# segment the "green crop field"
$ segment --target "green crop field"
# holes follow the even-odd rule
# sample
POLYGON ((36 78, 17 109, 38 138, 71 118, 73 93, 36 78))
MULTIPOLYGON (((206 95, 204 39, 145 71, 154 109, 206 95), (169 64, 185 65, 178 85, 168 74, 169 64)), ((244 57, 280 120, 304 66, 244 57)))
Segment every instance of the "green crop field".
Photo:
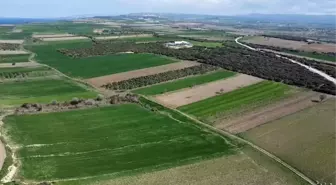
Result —
POLYGON ((30 54, 22 54, 18 55, 0 55, 0 63, 13 63, 28 62, 28 57, 29 59, 30 54))
POLYGON ((8 106, 19 105, 25 103, 49 103, 54 100, 61 101, 70 100, 74 97, 83 98, 91 98, 96 96, 96 93, 86 90, 70 81, 58 79, 46 79, 42 80, 27 80, 14 82, 10 82, 0 83, 0 95, 1 97, 0 102, 0 106, 8 106))
POLYGON ((224 115, 229 113, 233 113, 236 111, 240 111, 252 107, 260 106, 271 102, 278 99, 285 97, 290 94, 291 88, 286 85, 269 81, 264 81, 257 84, 252 85, 221 95, 210 98, 194 103, 180 107, 179 106, 179 110, 196 116, 200 118, 206 118, 219 116, 224 115))
POLYGON ((133 91, 136 93, 146 95, 155 95, 173 91, 181 89, 203 84, 222 79, 228 78, 234 76, 235 74, 236 73, 232 72, 224 70, 214 72, 198 76, 195 76, 175 81, 147 87, 133 91))
POLYGON ((325 54, 314 53, 310 52, 291 52, 287 51, 289 52, 285 52, 288 53, 296 55, 308 57, 316 59, 324 60, 334 62, 336 62, 336 57, 325 54))
POLYGON ((149 54, 120 54, 112 55, 98 56, 83 58, 72 58, 64 55, 57 51, 57 49, 62 48, 72 48, 91 47, 92 42, 87 41, 82 42, 75 42, 71 43, 69 42, 61 43, 63 42, 58 42, 54 44, 34 45, 28 48, 37 54, 36 60, 41 63, 43 63, 53 67, 66 74, 75 77, 85 78, 89 78, 134 70, 157 66, 177 62, 166 57, 149 54))
POLYGON ((203 128, 198 127, 195 123, 180 115, 171 114, 169 118, 166 114, 154 113, 135 104, 125 104, 100 108, 52 113, 33 115, 7 116, 4 121, 4 128, 10 141, 22 146, 18 150, 18 158, 22 163, 18 176, 28 180, 38 180, 36 181, 59 179, 98 177, 105 177, 109 175, 113 177, 162 169, 178 165, 185 164, 204 159, 235 153, 235 147, 228 143, 228 140, 203 128))

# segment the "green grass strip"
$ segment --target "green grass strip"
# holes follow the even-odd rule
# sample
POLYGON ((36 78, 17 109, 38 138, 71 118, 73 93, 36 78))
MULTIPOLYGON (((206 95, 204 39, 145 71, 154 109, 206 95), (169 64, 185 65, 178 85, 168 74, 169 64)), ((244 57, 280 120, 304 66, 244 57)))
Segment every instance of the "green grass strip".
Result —
POLYGON ((203 84, 222 79, 228 78, 234 76, 235 74, 236 73, 232 72, 224 70, 214 72, 198 76, 195 76, 179 80, 166 83, 143 88, 134 91, 134 94, 135 93, 146 95, 155 95, 173 91, 181 89, 203 84))
POLYGON ((230 92, 222 95, 217 96, 201 101, 184 106, 180 107, 180 110, 199 117, 208 117, 220 114, 224 114, 230 112, 237 111, 241 109, 246 107, 260 105, 266 102, 284 97, 287 93, 286 92, 291 89, 289 86, 279 83, 272 82, 268 81, 264 81, 259 83, 230 92))

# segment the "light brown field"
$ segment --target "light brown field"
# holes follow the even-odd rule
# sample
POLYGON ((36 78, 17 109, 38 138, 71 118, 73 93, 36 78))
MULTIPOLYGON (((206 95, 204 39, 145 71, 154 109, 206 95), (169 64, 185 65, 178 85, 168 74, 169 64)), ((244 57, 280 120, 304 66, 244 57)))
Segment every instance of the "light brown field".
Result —
POLYGON ((72 37, 75 35, 71 34, 65 33, 67 34, 35 34, 31 37, 36 38, 49 38, 64 37, 72 37))
POLYGON ((67 183, 63 182, 56 183, 62 185, 76 184, 87 185, 296 185, 305 184, 303 182, 290 172, 279 166, 280 165, 257 152, 249 148, 245 148, 236 155, 226 156, 210 160, 203 161, 193 164, 178 167, 160 171, 138 175, 108 180, 108 176, 105 181, 100 179, 96 180, 88 180, 77 182, 69 182, 67 183))
POLYGON ((15 63, 15 65, 12 65, 12 63, 0 63, 0 68, 8 68, 23 67, 34 67, 41 66, 41 64, 34 62, 18 62, 20 63, 15 63))
POLYGON ((135 37, 133 38, 149 37, 154 36, 151 34, 140 34, 136 35, 128 35, 112 36, 105 36, 95 37, 95 39, 99 40, 103 40, 116 39, 131 38, 135 37))
POLYGON ((100 87, 105 84, 111 82, 116 82, 144 76, 152 75, 169 71, 181 69, 198 65, 200 65, 200 63, 189 61, 180 61, 182 62, 178 62, 170 64, 159 66, 142 69, 125 72, 109 75, 87 79, 86 81, 92 85, 96 87, 100 87))
POLYGON ((28 54, 29 52, 22 50, 0 50, 0 55, 11 55, 24 54, 28 54))
POLYGON ((301 49, 306 51, 310 51, 325 52, 336 52, 336 45, 334 44, 308 44, 310 45, 306 45, 299 49, 301 49))
POLYGON ((236 75, 237 76, 222 80, 217 81, 203 85, 198 86, 191 88, 185 89, 178 91, 161 95, 155 97, 156 100, 161 103, 174 108, 185 105, 200 101, 214 96, 218 95, 218 92, 225 93, 235 90, 239 88, 245 87, 262 81, 262 79, 255 77, 243 74, 236 75))
POLYGON ((76 36, 74 37, 59 37, 45 38, 41 38, 42 41, 59 41, 74 40, 84 40, 89 38, 82 36, 76 36))
POLYGON ((15 44, 21 44, 25 41, 23 40, 0 40, 0 43, 4 43, 15 44))
POLYGON ((336 119, 335 110, 336 112, 335 98, 334 97, 325 102, 296 113, 257 127, 242 134, 243 137, 273 153, 285 161, 316 181, 335 184, 336 165, 335 138, 335 125, 336 119))
POLYGON ((259 108, 250 112, 244 113, 241 115, 235 115, 228 119, 220 120, 222 119, 213 121, 215 127, 226 130, 234 134, 244 132, 251 129, 263 124, 280 118, 302 110, 317 104, 311 101, 313 99, 318 99, 320 94, 315 92, 310 91, 308 92, 301 92, 294 95, 286 99, 281 100, 280 102, 276 102, 268 106, 259 108))
POLYGON ((311 51, 324 52, 336 52, 336 45, 334 44, 329 44, 325 43, 319 44, 315 43, 313 44, 309 44, 305 42, 287 40, 275 38, 264 37, 260 36, 256 36, 256 37, 249 38, 244 40, 244 42, 256 44, 271 46, 280 47, 286 48, 299 50, 308 51, 313 52, 311 51))

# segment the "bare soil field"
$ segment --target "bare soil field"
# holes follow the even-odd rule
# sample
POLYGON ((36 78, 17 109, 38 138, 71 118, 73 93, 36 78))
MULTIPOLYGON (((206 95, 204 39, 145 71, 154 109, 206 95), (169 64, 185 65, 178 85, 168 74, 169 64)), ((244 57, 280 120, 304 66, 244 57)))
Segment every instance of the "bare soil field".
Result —
POLYGON ((154 35, 150 34, 139 34, 137 35, 128 35, 112 36, 105 36, 95 37, 95 39, 100 40, 116 39, 130 38, 137 37, 137 38, 142 37, 150 37, 154 35))
POLYGON ((301 49, 306 51, 310 51, 327 52, 336 52, 336 45, 334 44, 308 44, 310 45, 306 45, 299 49, 301 49))
POLYGON ((333 97, 324 102, 296 113, 268 123, 255 128, 241 134, 245 138, 267 150, 273 153, 289 164, 296 168, 314 180, 328 184, 330 183, 335 184, 336 162, 335 158, 336 154, 335 150, 336 144, 335 130, 336 114, 335 97, 333 97))
POLYGON ((23 67, 34 67, 41 66, 41 64, 34 62, 22 62, 18 63, 15 63, 15 65, 12 65, 12 63, 2 63, 0 64, 0 68, 8 68, 23 67))
POLYGON ((257 152, 249 148, 247 148, 235 155, 227 156, 199 162, 194 164, 187 165, 160 171, 108 180, 108 177, 101 177, 107 180, 98 179, 87 179, 82 181, 64 182, 59 182, 56 184, 65 185, 126 185, 206 185, 237 185, 235 184, 244 185, 292 185, 305 184, 292 174, 281 167, 266 157, 261 155, 257 152))
POLYGON ((22 50, 0 50, 0 55, 13 55, 24 54, 28 54, 29 52, 22 50))
POLYGON ((25 41, 23 40, 0 40, 0 43, 16 44, 21 44, 25 41))
POLYGON ((156 100, 161 103, 174 108, 189 104, 196 102, 218 95, 218 92, 225 93, 238 89, 242 87, 248 86, 262 81, 262 79, 247 75, 243 74, 238 75, 224 80, 221 80, 203 85, 198 86, 191 88, 186 89, 179 91, 165 94, 161 95, 155 97, 156 100))
POLYGON ((65 33, 67 34, 35 34, 31 37, 36 38, 49 38, 64 37, 72 37, 75 35, 71 34, 65 33))
POLYGON ((281 39, 275 38, 264 37, 260 36, 255 36, 257 37, 247 38, 249 39, 244 39, 244 42, 249 43, 264 45, 271 46, 287 48, 292 49, 307 51, 327 52, 336 52, 336 45, 334 44, 325 44, 327 43, 319 44, 309 44, 305 42, 295 41, 281 39))
POLYGON ((1 141, 0 139, 0 170, 1 170, 4 163, 6 157, 6 153, 5 148, 2 142, 1 141))
POLYGON ((245 114, 239 115, 234 115, 232 118, 223 120, 214 120, 214 126, 220 129, 223 129, 235 134, 247 131, 265 123, 272 121, 291 114, 302 110, 309 107, 316 105, 311 99, 318 99, 320 94, 315 92, 301 92, 288 98, 270 105, 252 111, 245 114))
POLYGON ((59 41, 74 40, 81 40, 88 39, 87 37, 81 36, 75 36, 73 37, 57 37, 45 38, 41 38, 42 41, 59 41))
POLYGON ((86 81, 92 85, 96 87, 100 87, 105 84, 112 82, 116 82, 144 76, 152 75, 169 71, 181 69, 194 66, 200 65, 200 63, 189 61, 180 61, 182 62, 178 62, 170 64, 154 67, 147 68, 138 70, 136 70, 125 72, 109 75, 93 78, 87 79, 86 81))
POLYGON ((263 45, 275 46, 282 47, 286 48, 299 49, 304 46, 309 44, 304 42, 294 41, 281 39, 275 38, 271 38, 259 36, 255 37, 253 37, 245 40, 244 38, 244 42, 263 45))

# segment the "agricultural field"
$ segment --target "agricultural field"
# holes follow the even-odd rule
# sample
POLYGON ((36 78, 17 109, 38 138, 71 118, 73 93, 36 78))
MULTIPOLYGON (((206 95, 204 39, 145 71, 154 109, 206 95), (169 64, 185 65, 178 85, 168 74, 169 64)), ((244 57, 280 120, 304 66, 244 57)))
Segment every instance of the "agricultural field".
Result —
POLYGON ((133 91, 134 93, 146 95, 154 95, 163 94, 169 92, 192 87, 198 85, 204 84, 218 80, 220 80, 234 76, 235 74, 236 73, 224 70, 220 70, 218 71, 212 72, 197 76, 193 76, 178 80, 161 84, 155 85, 149 87, 143 88, 133 91))
POLYGON ((21 79, 35 77, 45 77, 56 73, 49 68, 45 67, 14 67, 12 68, 0 68, 0 81, 2 80, 21 79))
POLYGON ((315 106, 260 126, 241 134, 241 136, 247 139, 273 153, 311 178, 319 182, 328 184, 330 183, 335 184, 335 165, 335 145, 335 124, 336 120, 335 111, 336 111, 335 104, 336 102, 334 96, 328 100, 315 106))
POLYGON ((179 61, 181 62, 170 63, 172 64, 163 65, 152 67, 141 69, 135 70, 109 75, 98 77, 87 79, 86 80, 87 82, 96 87, 100 87, 108 83, 121 81, 128 80, 133 78, 137 78, 145 76, 153 75, 170 71, 182 69, 200 65, 202 64, 196 62, 190 61, 179 61))
POLYGON ((250 148, 244 147, 235 155, 230 155, 208 160, 201 161, 197 163, 181 166, 169 169, 143 174, 135 175, 113 179, 108 179, 108 177, 100 178, 102 177, 83 180, 74 181, 58 182, 59 185, 138 185, 187 185, 213 185, 228 184, 257 185, 279 184, 290 185, 303 185, 307 184, 277 164, 273 161, 262 155, 250 148))
POLYGON ((13 63, 28 62, 28 57, 29 59, 30 54, 22 54, 18 55, 0 55, 0 63, 13 63))
POLYGON ((36 60, 41 63, 46 64, 53 67, 66 74, 73 77, 84 78, 90 78, 107 75, 123 72, 157 66, 168 64, 176 62, 176 61, 168 58, 155 55, 151 54, 121 54, 98 56, 82 58, 72 58, 68 57, 57 51, 57 49, 64 48, 77 48, 90 47, 92 43, 88 41, 79 42, 77 41, 72 43, 68 41, 66 42, 60 42, 37 45, 32 45, 30 49, 37 54, 36 60))
POLYGON ((310 52, 335 52, 335 44, 324 44, 326 43, 318 44, 309 44, 306 42, 300 41, 286 40, 277 38, 273 38, 258 36, 254 37, 247 37, 242 40, 247 43, 248 43, 264 45, 268 46, 281 47, 289 49, 293 49, 305 51, 310 52))
POLYGON ((244 87, 264 81, 262 79, 247 75, 241 74, 237 74, 236 76, 229 78, 208 83, 190 88, 183 89, 179 91, 168 93, 162 95, 158 95, 154 98, 158 101, 166 105, 167 106, 175 108, 187 105, 207 99, 225 93, 230 92, 243 87, 244 87))
POLYGON ((336 62, 336 58, 335 56, 331 56, 326 54, 315 53, 309 52, 291 52, 287 51, 286 53, 307 57, 315 59, 323 60, 327 61, 336 62))
POLYGON ((292 89, 288 86, 283 84, 269 81, 264 81, 256 84, 245 87, 213 97, 204 100, 177 108, 182 111, 195 116, 201 119, 206 120, 210 122, 219 118, 223 118, 229 115, 236 114, 243 111, 250 110, 256 107, 263 106, 270 103, 281 99, 289 95, 292 89))
POLYGON ((33 80, 25 79, 17 81, 11 82, 0 83, 0 97, 1 95, 0 106, 4 107, 20 105, 24 103, 49 103, 54 100, 61 101, 70 100, 75 97, 80 98, 91 98, 96 97, 97 93, 85 89, 77 85, 72 82, 67 80, 59 79, 55 77, 55 79, 50 79, 46 78, 33 80))
POLYGON ((31 115, 14 115, 6 117, 4 121, 4 129, 10 143, 18 146, 17 155, 22 164, 17 177, 27 180, 39 181, 50 180, 62 180, 94 178, 114 178, 119 176, 164 169, 205 159, 234 154, 236 147, 227 139, 208 131, 207 129, 198 127, 194 122, 176 113, 171 112, 169 116, 158 113, 154 113, 135 104, 124 104, 115 106, 81 110, 31 115))

